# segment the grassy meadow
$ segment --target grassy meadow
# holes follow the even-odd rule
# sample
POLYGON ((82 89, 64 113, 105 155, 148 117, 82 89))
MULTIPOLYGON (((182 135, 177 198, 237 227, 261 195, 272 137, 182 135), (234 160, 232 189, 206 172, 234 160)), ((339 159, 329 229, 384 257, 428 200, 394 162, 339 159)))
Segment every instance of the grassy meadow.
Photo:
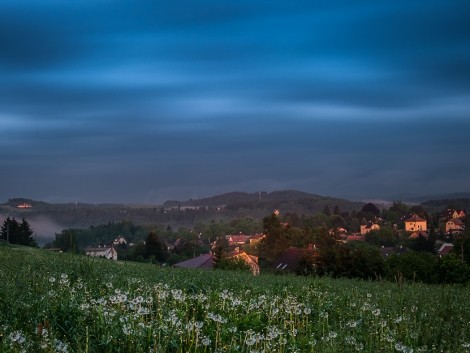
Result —
POLYGON ((470 287, 430 286, 408 283, 402 285, 386 282, 364 282, 353 280, 265 275, 254 277, 248 274, 222 271, 200 271, 166 268, 158 268, 153 265, 117 262, 74 255, 53 253, 43 250, 0 244, 0 352, 280 352, 447 352, 451 353, 470 352, 470 287))

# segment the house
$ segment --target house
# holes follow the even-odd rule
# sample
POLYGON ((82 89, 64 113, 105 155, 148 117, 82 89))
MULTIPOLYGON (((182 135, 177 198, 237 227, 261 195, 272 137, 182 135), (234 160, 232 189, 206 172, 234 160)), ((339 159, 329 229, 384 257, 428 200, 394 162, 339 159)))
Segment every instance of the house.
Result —
POLYGON ((312 258, 318 256, 316 247, 310 244, 308 248, 303 248, 291 247, 285 250, 278 258, 273 264, 272 268, 276 270, 290 272, 297 271, 303 260, 308 258, 312 258))
POLYGON ((421 231, 427 231, 427 222, 426 220, 421 218, 415 214, 412 215, 412 216, 405 220, 405 230, 410 232, 421 231))
POLYGON ((429 234, 427 232, 423 231, 414 231, 409 237, 409 239, 416 239, 420 238, 420 237, 425 239, 429 239, 429 234))
POLYGON ((260 271, 260 268, 258 264, 258 257, 256 256, 247 254, 245 251, 241 251, 237 250, 229 256, 229 259, 240 259, 244 261, 250 267, 253 274, 254 276, 259 275, 260 271))
POLYGON ((445 227, 446 233, 448 233, 461 234, 465 229, 465 225, 461 218, 452 218, 446 222, 446 229, 445 227))
POLYGON ((345 242, 358 241, 365 241, 365 236, 363 235, 359 235, 355 234, 357 235, 350 235, 345 238, 345 242))
POLYGON ((185 268, 191 268, 196 269, 194 268, 203 269, 212 269, 213 267, 213 263, 214 259, 212 254, 208 253, 209 254, 204 254, 194 258, 180 262, 174 265, 174 267, 185 268))
POLYGON ((28 203, 21 203, 17 205, 17 207, 23 209, 28 208, 32 208, 32 205, 28 203))
POLYGON ((98 247, 94 248, 90 247, 86 249, 85 248, 86 254, 87 256, 96 257, 100 257, 113 260, 117 260, 117 251, 111 246, 106 246, 102 247, 98 247))
POLYGON ((331 228, 329 231, 329 235, 332 236, 341 236, 346 234, 347 232, 348 231, 344 228, 340 227, 335 227, 337 228, 331 228))
POLYGON ((437 252, 439 256, 444 256, 449 254, 453 249, 454 245, 451 243, 443 243, 437 252))
POLYGON ((380 228, 379 224, 372 222, 371 221, 367 222, 364 220, 363 220, 360 226, 360 231, 361 235, 364 235, 370 232, 371 231, 379 230, 380 228))
POLYGON ((266 238, 266 235, 262 233, 260 234, 256 234, 251 236, 249 240, 250 245, 255 245, 259 243, 262 240, 266 238))
POLYGON ((442 212, 441 214, 441 218, 447 220, 451 219, 462 218, 466 216, 466 212, 464 210, 460 210, 452 208, 448 208, 448 209, 442 212))
POLYGON ((120 235, 113 240, 113 245, 127 245, 127 240, 121 235, 120 235))
POLYGON ((175 250, 175 249, 185 244, 184 243, 180 238, 179 238, 172 242, 166 242, 167 251, 170 252, 176 251, 175 250))
POLYGON ((242 245, 246 244, 249 240, 249 236, 242 234, 238 234, 240 235, 227 235, 226 237, 230 246, 242 245))

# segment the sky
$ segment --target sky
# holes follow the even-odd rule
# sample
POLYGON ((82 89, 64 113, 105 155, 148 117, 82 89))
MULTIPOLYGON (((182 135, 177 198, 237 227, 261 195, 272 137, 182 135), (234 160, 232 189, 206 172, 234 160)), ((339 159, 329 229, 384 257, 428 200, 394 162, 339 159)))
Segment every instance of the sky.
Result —
POLYGON ((351 1, 341 0, 278 1, 226 0, 177 1, 143 0, 1 0, 0 5, 0 203, 17 196, 52 202, 88 202, 159 203, 169 199, 186 200, 232 191, 254 192, 293 189, 322 195, 346 197, 351 199, 384 198, 399 194, 425 194, 470 191, 470 39, 470 2, 466 0, 351 1))

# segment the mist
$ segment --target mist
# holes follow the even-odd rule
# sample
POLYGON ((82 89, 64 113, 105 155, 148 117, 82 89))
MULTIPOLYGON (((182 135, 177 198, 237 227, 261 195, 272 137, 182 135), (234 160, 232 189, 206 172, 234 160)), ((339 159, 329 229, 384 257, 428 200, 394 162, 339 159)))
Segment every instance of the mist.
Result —
MULTIPOLYGON (((43 246, 48 243, 54 241, 56 233, 60 233, 65 227, 62 226, 45 216, 37 216, 35 217, 31 217, 25 218, 29 224, 33 232, 33 236, 39 246, 43 246)), ((4 220, 9 216, 0 213, 0 221, 3 225, 4 220)), ((21 221, 22 217, 10 216, 10 218, 14 218, 18 221, 21 221)))

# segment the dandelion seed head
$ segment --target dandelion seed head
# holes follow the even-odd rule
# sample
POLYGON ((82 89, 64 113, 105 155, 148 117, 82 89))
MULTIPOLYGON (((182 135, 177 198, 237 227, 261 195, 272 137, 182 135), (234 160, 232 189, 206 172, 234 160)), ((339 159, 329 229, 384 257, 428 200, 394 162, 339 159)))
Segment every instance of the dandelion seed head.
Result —
POLYGON ((209 346, 211 342, 210 338, 208 337, 204 337, 201 342, 204 346, 209 346))

